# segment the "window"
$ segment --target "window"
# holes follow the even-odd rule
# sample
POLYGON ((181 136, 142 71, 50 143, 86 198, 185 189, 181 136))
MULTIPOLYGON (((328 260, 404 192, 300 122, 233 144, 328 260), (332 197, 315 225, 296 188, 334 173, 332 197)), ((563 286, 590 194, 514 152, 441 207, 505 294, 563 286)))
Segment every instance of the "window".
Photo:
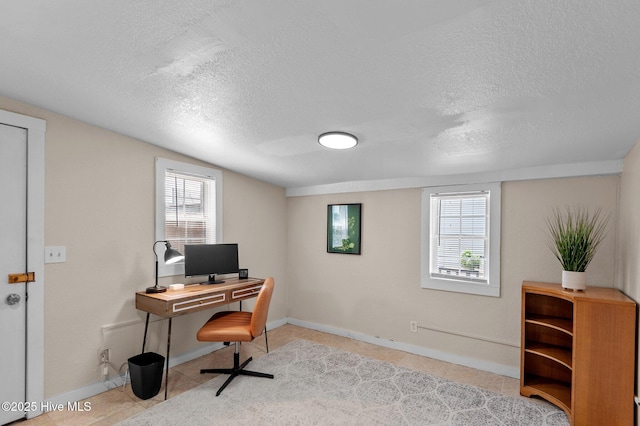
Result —
POLYGON ((427 288, 499 297, 500 293, 500 183, 488 184, 424 188, 422 194, 422 287, 427 288))
MULTIPOLYGON (((156 240, 168 240, 175 249, 184 254, 184 244, 195 244, 214 243, 222 241, 222 229, 221 220, 222 204, 222 171, 164 159, 156 158, 156 240)), ((184 262, 166 266, 162 260, 162 244, 157 244, 156 249, 159 260, 159 276, 184 275, 184 262)))

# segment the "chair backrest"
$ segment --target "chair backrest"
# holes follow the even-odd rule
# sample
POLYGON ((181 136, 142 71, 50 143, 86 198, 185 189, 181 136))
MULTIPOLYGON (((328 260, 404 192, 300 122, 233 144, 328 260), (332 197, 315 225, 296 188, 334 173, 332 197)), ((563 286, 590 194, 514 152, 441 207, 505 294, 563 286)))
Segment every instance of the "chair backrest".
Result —
POLYGON ((251 320, 250 331, 253 337, 261 336, 265 328, 271 299, 274 287, 274 279, 270 277, 265 280, 265 281, 257 298, 253 311, 251 320))

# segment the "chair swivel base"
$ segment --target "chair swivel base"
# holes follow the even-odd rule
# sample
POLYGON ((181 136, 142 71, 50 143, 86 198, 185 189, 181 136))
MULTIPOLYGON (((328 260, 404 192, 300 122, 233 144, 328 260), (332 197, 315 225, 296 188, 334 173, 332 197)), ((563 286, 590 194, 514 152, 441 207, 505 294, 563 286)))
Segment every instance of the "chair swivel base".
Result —
POLYGON ((199 374, 211 373, 224 374, 228 374, 230 375, 220 388, 219 388, 215 396, 219 396, 229 383, 239 375, 243 375, 257 377, 268 378, 273 379, 274 375, 270 374, 246 370, 244 368, 248 363, 252 361, 252 357, 250 357, 240 365, 239 362, 239 353, 234 353, 234 367, 230 369, 201 369, 199 374))

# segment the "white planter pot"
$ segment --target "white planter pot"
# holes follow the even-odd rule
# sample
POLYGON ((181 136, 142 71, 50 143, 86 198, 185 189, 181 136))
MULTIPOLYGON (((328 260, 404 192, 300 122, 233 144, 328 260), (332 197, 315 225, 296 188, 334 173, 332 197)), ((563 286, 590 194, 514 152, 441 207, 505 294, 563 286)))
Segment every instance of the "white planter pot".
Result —
POLYGON ((562 287, 566 289, 575 290, 585 290, 586 286, 586 272, 564 271, 562 273, 562 287))

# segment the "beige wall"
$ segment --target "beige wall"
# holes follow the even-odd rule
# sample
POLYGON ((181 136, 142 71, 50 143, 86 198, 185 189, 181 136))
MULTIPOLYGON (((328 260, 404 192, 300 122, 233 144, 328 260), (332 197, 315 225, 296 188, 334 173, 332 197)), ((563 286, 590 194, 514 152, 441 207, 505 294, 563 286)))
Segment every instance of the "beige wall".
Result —
MULTIPOLYGON (((0 108, 47 120, 46 147, 45 245, 63 245, 67 247, 67 263, 45 265, 45 397, 49 398, 87 386, 100 380, 98 350, 106 345, 110 348, 114 375, 127 358, 139 352, 141 348, 144 316, 134 308, 134 292, 153 284, 154 274, 154 158, 162 157, 201 165, 205 163, 47 111, 0 97, 0 108)), ((260 182, 229 171, 223 171, 223 231, 226 242, 239 242, 242 267, 248 267, 252 276, 275 276, 277 285, 268 321, 286 318, 286 291, 285 268, 286 199, 284 189, 260 182)), ((172 355, 178 355, 198 347, 194 333, 212 312, 174 318, 172 333, 172 355)), ((166 323, 156 322, 151 327, 152 335, 147 349, 165 353, 166 323)), ((161 283, 184 282, 184 276, 162 278, 161 283)))
MULTIPOLYGON (((622 291, 637 302, 640 302, 640 141, 627 155, 624 160, 620 194, 619 261, 619 279, 622 291)), ((637 364, 636 373, 640 370, 640 363, 636 357, 637 364)), ((637 380, 636 389, 640 389, 640 376, 637 380)), ((640 340, 640 330, 635 344, 640 340)))
MULTIPOLYGON (((581 204, 591 207, 600 207, 615 215, 619 178, 615 176, 557 179, 502 183, 502 249, 501 260, 502 292, 500 298, 478 296, 424 289, 420 289, 420 226, 421 190, 414 189, 288 198, 289 290, 289 317, 301 320, 409 344, 518 369, 520 336, 520 287, 523 280, 560 281, 561 268, 545 243, 545 219, 555 206, 581 204), (336 203, 362 203, 362 256, 326 254, 326 205, 336 203), (420 326, 485 338, 490 342, 420 328, 418 333, 410 333, 409 326, 410 320, 416 320, 420 326)), ((588 271, 588 285, 614 286, 615 223, 611 223, 612 229, 588 271)))

